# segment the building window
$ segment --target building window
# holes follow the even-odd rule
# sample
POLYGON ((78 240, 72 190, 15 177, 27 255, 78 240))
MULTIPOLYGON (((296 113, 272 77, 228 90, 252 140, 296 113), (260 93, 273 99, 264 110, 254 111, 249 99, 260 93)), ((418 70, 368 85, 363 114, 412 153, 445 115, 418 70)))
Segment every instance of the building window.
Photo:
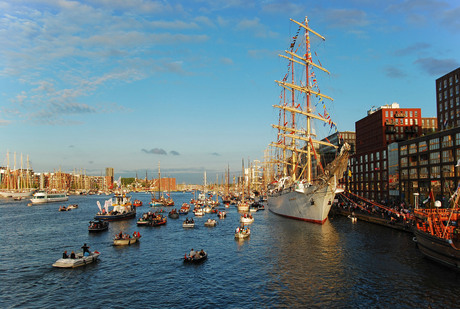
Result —
POLYGON ((403 157, 400 159, 400 163, 401 167, 407 167, 408 165, 408 161, 407 157, 403 157))
POLYGON ((372 152, 370 155, 370 161, 373 161, 374 159, 374 155, 372 152))
POLYGON ((400 151, 400 155, 402 156, 407 155, 407 145, 403 145, 405 146, 401 146, 400 151))
POLYGON ((444 93, 444 99, 447 99, 447 90, 445 90, 444 93))
POLYGON ((442 162, 444 163, 453 162, 453 155, 452 150, 445 150, 443 151, 442 152, 442 162))
POLYGON ((440 167, 438 166, 432 166, 431 169, 431 179, 438 178, 440 178, 440 167))
POLYGON ((386 160, 386 150, 384 150, 383 153, 383 159, 386 160))
POLYGON ((388 111, 385 111, 385 117, 388 118, 388 111))
POLYGON ((412 168, 409 170, 410 178, 411 179, 416 179, 417 177, 417 170, 416 168, 412 168))
POLYGON ((393 118, 393 111, 390 111, 390 117, 393 118))
POLYGON ((420 175, 419 173, 420 178, 426 178, 424 179, 428 178, 428 168, 426 167, 422 167, 420 170, 420 175))
POLYGON ((445 80, 443 81, 444 85, 444 88, 448 87, 447 86, 447 80, 445 80))
POLYGON ((413 143, 415 144, 410 144, 409 149, 409 153, 412 154, 416 153, 417 151, 417 144, 413 143))
POLYGON ((440 153, 438 152, 433 152, 431 153, 430 154, 430 164, 439 164, 440 162, 440 153))
POLYGON ((438 97, 438 101, 441 102, 442 98, 442 92, 439 92, 438 97))
POLYGON ((459 85, 456 85, 456 89, 455 87, 456 91, 457 96, 459 93, 459 85))
POLYGON ((429 143, 429 149, 432 150, 439 149, 439 138, 434 138, 429 141, 430 145, 429 143))
POLYGON ((427 151, 427 142, 425 141, 421 141, 419 144, 419 152, 427 151))
POLYGON ((376 160, 380 160, 380 152, 376 152, 376 160))
POLYGON ((449 85, 452 86, 452 80, 453 80, 451 75, 449 78, 449 85))
POLYGON ((449 135, 447 135, 442 138, 442 146, 443 148, 450 147, 453 145, 452 141, 452 137, 449 135))
POLYGON ((453 95, 453 88, 450 88, 449 94, 450 92, 450 97, 454 96, 453 95))

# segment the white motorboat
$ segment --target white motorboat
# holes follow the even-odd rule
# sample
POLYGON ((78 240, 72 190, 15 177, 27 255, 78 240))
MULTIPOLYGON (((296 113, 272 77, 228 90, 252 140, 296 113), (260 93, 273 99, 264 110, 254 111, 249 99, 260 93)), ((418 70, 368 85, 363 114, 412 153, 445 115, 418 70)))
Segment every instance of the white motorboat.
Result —
POLYGON ((244 239, 250 236, 250 232, 251 233, 249 228, 238 228, 236 232, 235 233, 235 238, 238 239, 244 239))
POLYGON ((214 219, 212 219, 208 218, 208 220, 203 224, 208 227, 213 227, 217 225, 217 221, 214 219))
POLYGON ((240 222, 244 224, 249 224, 253 222, 254 222, 254 217, 250 214, 244 214, 242 217, 241 215, 240 222))
POLYGON ((64 192, 58 192, 60 193, 55 192, 49 193, 44 191, 40 191, 40 192, 35 193, 31 199, 32 205, 35 204, 40 204, 52 202, 56 202, 67 201, 68 197, 66 193, 64 192))
POLYGON ((237 206, 237 210, 241 212, 245 212, 249 211, 249 203, 248 203, 244 201, 240 201, 237 206))
POLYGON ((195 216, 204 216, 204 212, 203 209, 199 208, 197 209, 196 207, 194 212, 195 216))
POLYGON ((183 223, 183 228, 194 228, 195 226, 195 222, 192 220, 185 220, 183 223))
POLYGON ((57 260, 54 264, 52 264, 53 267, 64 268, 73 268, 86 265, 91 263, 97 260, 100 254, 98 251, 92 251, 88 256, 84 256, 83 253, 78 253, 76 254, 76 258, 61 258, 57 260))

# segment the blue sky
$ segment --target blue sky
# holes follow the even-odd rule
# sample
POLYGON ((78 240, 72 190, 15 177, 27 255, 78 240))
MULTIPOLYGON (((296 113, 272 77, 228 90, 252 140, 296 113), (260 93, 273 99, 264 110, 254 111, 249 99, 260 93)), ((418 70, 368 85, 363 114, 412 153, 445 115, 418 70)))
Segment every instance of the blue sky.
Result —
POLYGON ((325 42, 314 41, 312 46, 331 75, 324 80, 323 92, 335 98, 329 112, 341 131, 354 131, 354 125, 371 107, 397 102, 403 107, 422 107, 422 117, 435 117, 435 79, 460 67, 460 1, 408 0, 373 1, 369 0, 308 1, 192 0, 187 1, 105 0, 79 1, 55 0, 0 1, 0 157, 6 166, 6 153, 10 151, 10 166, 13 166, 13 151, 24 156, 29 155, 33 169, 38 172, 60 169, 67 172, 83 169, 90 175, 100 175, 106 167, 114 167, 116 176, 143 176, 149 169, 149 178, 156 175, 159 160, 165 176, 177 177, 178 182, 202 182, 204 169, 212 181, 218 173, 223 174, 229 164, 233 172, 241 171, 241 160, 263 160, 263 152, 276 137, 270 123, 277 123, 277 113, 271 106, 277 104, 280 91, 274 80, 280 80, 286 72, 286 62, 277 55, 287 49, 297 28, 288 18, 302 21, 307 15, 312 28, 327 38, 325 42))

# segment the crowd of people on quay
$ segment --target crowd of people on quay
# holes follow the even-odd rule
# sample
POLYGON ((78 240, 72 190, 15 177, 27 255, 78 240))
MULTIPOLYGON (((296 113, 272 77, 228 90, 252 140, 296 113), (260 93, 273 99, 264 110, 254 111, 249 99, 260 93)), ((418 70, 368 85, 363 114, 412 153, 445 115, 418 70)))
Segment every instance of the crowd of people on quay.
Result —
POLYGON ((372 200, 366 199, 362 197, 351 194, 339 194, 339 202, 335 204, 338 208, 352 213, 352 215, 357 214, 365 215, 388 220, 389 223, 394 224, 400 224, 406 226, 412 226, 414 222, 414 218, 412 205, 409 205, 404 202, 396 201, 385 201, 383 200, 378 203, 372 200))

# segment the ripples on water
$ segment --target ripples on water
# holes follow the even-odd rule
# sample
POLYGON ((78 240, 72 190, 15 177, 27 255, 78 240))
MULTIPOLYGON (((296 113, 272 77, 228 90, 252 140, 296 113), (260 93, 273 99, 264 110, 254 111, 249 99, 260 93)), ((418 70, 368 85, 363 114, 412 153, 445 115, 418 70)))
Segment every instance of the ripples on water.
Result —
MULTIPOLYGON (((87 232, 88 223, 97 211, 96 201, 104 202, 105 196, 71 196, 67 204, 79 204, 79 208, 68 212, 58 212, 59 203, 27 207, 27 201, 16 202, 0 199, 1 252, 0 261, 0 308, 51 308, 62 307, 85 308, 148 308, 152 307, 211 308, 219 307, 242 308, 302 307, 315 308, 423 308, 458 307, 458 297, 460 290, 460 275, 423 258, 412 243, 412 235, 363 222, 352 223, 348 218, 334 217, 323 226, 285 219, 264 211, 255 212, 255 221, 252 225, 250 240, 234 241, 233 232, 238 225, 239 215, 233 205, 229 208, 227 218, 218 221, 217 227, 211 228, 203 227, 207 217, 217 218, 216 214, 209 214, 202 218, 196 218, 196 229, 182 229, 183 216, 177 220, 169 219, 166 226, 153 228, 136 226, 135 220, 110 223, 109 231, 94 235, 87 232), (100 262, 75 269, 55 269, 51 265, 65 251, 79 249, 84 243, 101 252, 100 262), (113 236, 121 230, 128 232, 139 230, 142 236, 140 243, 125 247, 112 247, 113 236), (200 265, 183 265, 182 256, 192 248, 208 250, 209 259, 200 265)), ((146 194, 135 194, 132 198, 140 198, 145 205, 138 208, 138 217, 149 209, 148 203, 150 196, 146 194)), ((189 202, 192 194, 176 193, 173 197, 178 208, 184 202, 189 202)))

